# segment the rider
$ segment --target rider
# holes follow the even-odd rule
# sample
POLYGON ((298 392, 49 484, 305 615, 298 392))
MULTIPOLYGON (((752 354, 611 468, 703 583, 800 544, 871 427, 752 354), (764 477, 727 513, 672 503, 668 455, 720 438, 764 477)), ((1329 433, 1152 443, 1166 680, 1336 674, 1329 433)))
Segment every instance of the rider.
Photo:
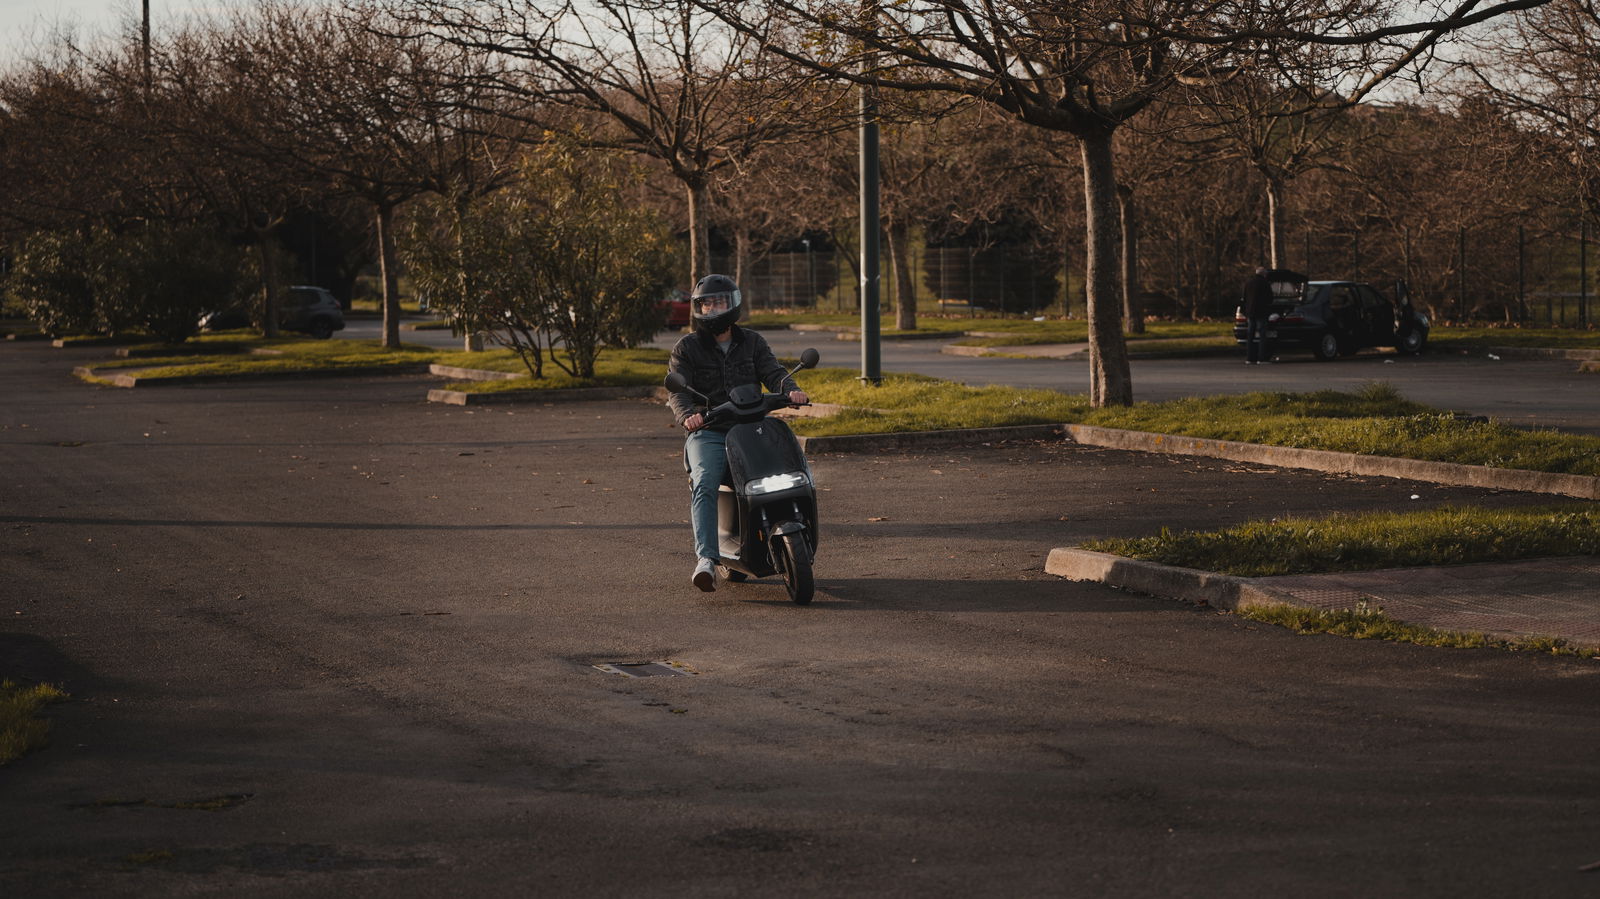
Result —
MULTIPOLYGON (((731 278, 713 273, 701 279, 694 287, 690 300, 694 331, 679 340, 671 354, 668 370, 680 373, 694 390, 705 396, 712 408, 728 400, 732 388, 757 382, 775 392, 786 392, 791 403, 803 404, 809 401, 775 357, 762 334, 736 325, 743 311, 741 292, 731 278)), ((717 530, 717 492, 726 472, 726 433, 732 424, 706 426, 704 415, 697 411, 692 393, 673 393, 668 401, 678 423, 687 431, 685 454, 691 481, 691 519, 698 558, 691 582, 704 592, 715 590, 715 567, 719 558, 717 530)))

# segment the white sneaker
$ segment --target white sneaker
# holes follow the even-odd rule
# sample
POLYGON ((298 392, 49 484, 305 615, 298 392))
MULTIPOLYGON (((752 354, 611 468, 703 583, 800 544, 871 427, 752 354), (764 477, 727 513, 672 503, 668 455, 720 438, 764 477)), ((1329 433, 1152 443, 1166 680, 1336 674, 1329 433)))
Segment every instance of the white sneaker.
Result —
POLYGON ((694 586, 705 592, 715 592, 715 561, 707 558, 699 558, 692 579, 694 586))

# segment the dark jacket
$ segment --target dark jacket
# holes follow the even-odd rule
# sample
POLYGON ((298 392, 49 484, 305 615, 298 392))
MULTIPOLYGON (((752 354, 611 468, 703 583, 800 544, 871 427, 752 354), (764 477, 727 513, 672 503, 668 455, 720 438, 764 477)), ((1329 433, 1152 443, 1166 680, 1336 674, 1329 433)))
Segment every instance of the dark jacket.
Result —
MULTIPOLYGON (((776 359, 761 333, 734 325, 732 329, 731 344, 726 354, 718 347, 714 336, 697 331, 681 338, 671 353, 668 370, 681 373, 693 388, 706 396, 713 407, 728 400, 730 389, 741 385, 759 383, 768 391, 788 393, 799 388, 776 359)), ((667 401, 679 426, 689 416, 700 410, 697 398, 688 393, 673 393, 667 401)), ((716 429, 726 431, 731 424, 716 429)))
POLYGON ((1243 312, 1248 319, 1264 319, 1270 314, 1273 298, 1271 283, 1263 274, 1253 274, 1243 285, 1243 312))

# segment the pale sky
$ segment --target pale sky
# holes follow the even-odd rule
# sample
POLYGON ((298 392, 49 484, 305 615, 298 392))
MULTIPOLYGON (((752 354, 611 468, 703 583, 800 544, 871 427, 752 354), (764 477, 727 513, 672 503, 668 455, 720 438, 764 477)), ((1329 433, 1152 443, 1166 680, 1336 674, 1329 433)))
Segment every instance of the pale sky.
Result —
MULTIPOLYGON (((33 42, 46 38, 57 26, 70 26, 81 40, 116 33, 128 23, 137 23, 142 16, 142 0, 0 0, 0 65, 13 60, 33 42)), ((164 23, 171 23, 198 14, 203 15, 238 3, 242 0, 150 0, 152 27, 158 34, 164 23)))

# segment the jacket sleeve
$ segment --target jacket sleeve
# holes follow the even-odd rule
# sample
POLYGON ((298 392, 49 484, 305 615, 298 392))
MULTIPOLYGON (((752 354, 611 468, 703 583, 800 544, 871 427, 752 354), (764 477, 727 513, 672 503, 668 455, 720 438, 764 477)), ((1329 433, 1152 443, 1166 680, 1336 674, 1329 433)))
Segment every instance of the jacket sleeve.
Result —
MULTIPOLYGON (((695 399, 692 394, 685 392, 674 392, 669 395, 667 403, 673 414, 677 424, 681 426, 685 419, 696 411, 695 399)), ((668 372, 678 372, 692 384, 692 366, 687 356, 684 342, 680 341, 672 350, 668 365, 668 372)))
POLYGON ((798 390, 798 386, 788 374, 787 370, 776 359, 764 337, 757 332, 750 330, 753 340, 753 360, 757 374, 763 386, 774 392, 786 393, 798 390))

